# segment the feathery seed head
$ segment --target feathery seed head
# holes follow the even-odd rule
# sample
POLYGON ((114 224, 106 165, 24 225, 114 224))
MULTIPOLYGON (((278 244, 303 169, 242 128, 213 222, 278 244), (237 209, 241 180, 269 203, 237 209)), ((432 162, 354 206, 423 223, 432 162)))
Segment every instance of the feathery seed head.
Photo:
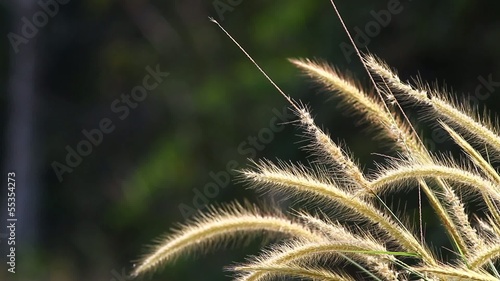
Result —
MULTIPOLYGON (((312 280, 358 280, 359 276, 371 280, 499 280, 500 236, 500 176, 490 161, 489 150, 498 158, 500 151, 500 136, 496 123, 464 103, 455 101, 442 91, 434 90, 418 81, 414 85, 402 81, 394 71, 380 59, 371 54, 362 55, 356 50, 372 81, 374 89, 365 91, 351 76, 342 74, 338 69, 326 63, 307 59, 289 59, 292 63, 334 95, 339 97, 343 106, 348 107, 391 143, 395 151, 388 151, 385 155, 393 155, 385 162, 375 164, 376 170, 368 173, 364 172, 349 153, 316 124, 308 109, 285 94, 230 35, 226 33, 291 105, 299 119, 296 123, 304 132, 311 144, 307 147, 320 164, 293 164, 281 161, 275 164, 267 160, 253 162, 254 167, 241 171, 241 178, 258 191, 282 193, 312 204, 321 215, 311 215, 311 208, 284 211, 259 209, 255 205, 234 203, 221 207, 212 207, 162 240, 134 269, 133 277, 151 271, 166 263, 173 262, 181 255, 203 252, 225 246, 230 241, 242 241, 263 234, 269 237, 281 237, 280 241, 267 247, 258 255, 241 264, 230 267, 239 281, 273 280, 277 278, 288 277, 312 280), (424 218, 420 208, 418 232, 403 212, 396 212, 388 206, 394 204, 381 195, 404 189, 418 189, 418 203, 421 208, 423 195, 446 233, 452 246, 451 258, 445 259, 431 249, 424 237, 424 218), (424 145, 406 114, 406 106, 416 104, 430 112, 465 154, 468 158, 456 160, 445 152, 432 155, 424 145), (471 197, 481 208, 470 208, 471 197), (349 264, 350 271, 342 270, 345 264, 349 264), (328 212, 335 209, 333 216, 328 212)), ((409 201, 415 198, 402 198, 409 201)))

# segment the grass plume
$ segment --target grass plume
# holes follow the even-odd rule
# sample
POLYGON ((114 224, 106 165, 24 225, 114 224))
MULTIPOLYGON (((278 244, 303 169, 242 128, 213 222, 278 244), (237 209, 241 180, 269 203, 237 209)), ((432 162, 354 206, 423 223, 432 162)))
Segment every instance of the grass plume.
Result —
POLYGON ((199 214, 193 221, 181 226, 163 239, 135 266, 132 276, 138 276, 173 262, 181 255, 203 252, 225 246, 230 242, 250 239, 257 235, 282 239, 264 248, 260 254, 228 268, 238 281, 272 280, 287 277, 309 280, 467 280, 499 280, 500 236, 500 176, 485 153, 491 150, 497 158, 500 151, 499 130, 489 116, 481 116, 464 102, 457 102, 447 94, 419 83, 415 85, 402 81, 394 71, 374 55, 357 52, 373 83, 373 89, 363 89, 355 79, 324 62, 306 59, 289 59, 293 64, 339 99, 344 106, 374 128, 376 135, 391 142, 388 154, 396 155, 386 162, 376 163, 377 170, 366 173, 352 156, 315 123, 309 109, 285 94, 230 35, 221 27, 228 36, 257 67, 290 104, 298 119, 296 123, 304 132, 310 144, 306 147, 317 160, 308 165, 281 161, 273 162, 266 160, 255 161, 252 167, 240 171, 241 178, 253 189, 259 192, 282 193, 299 199, 303 202, 335 209, 336 217, 330 217, 323 213, 311 214, 306 209, 290 210, 262 209, 248 203, 242 204, 234 203, 220 207, 212 207, 208 212, 199 214), (421 190, 441 223, 453 247, 451 258, 446 259, 423 239, 423 221, 420 213, 420 226, 417 232, 404 211, 395 213, 389 206, 394 203, 383 199, 382 194, 405 191, 410 188, 421 190), (436 116, 437 122, 464 153, 461 157, 453 158, 448 152, 430 153, 406 115, 408 105, 417 105, 436 116), (481 208, 471 212, 467 207, 470 198, 481 208), (349 270, 343 270, 347 263, 349 270))

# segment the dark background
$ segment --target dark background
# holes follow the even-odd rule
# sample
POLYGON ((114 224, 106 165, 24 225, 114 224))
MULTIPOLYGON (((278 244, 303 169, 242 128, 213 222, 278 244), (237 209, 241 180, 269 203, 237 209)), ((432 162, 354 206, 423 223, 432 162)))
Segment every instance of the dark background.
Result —
MULTIPOLYGON (((287 103, 224 34, 208 20, 208 15, 218 19, 289 95, 310 105, 319 124, 328 129, 334 139, 344 141, 368 173, 373 161, 383 161, 372 152, 387 153, 387 146, 372 139, 373 135, 364 131, 366 126, 356 127, 356 120, 337 108, 335 100, 327 102, 330 95, 321 93, 285 59, 292 57, 322 58, 354 73, 365 85, 369 85, 366 73, 354 55, 347 60, 339 45, 348 40, 328 1, 232 1, 194 0, 180 1, 114 0, 66 1, 38 30, 37 34, 15 47, 11 42, 12 34, 21 36, 25 17, 32 23, 33 16, 43 10, 35 0, 2 1, 0 8, 1 19, 0 72, 2 127, 1 149, 5 181, 9 172, 16 172, 16 198, 18 223, 16 229, 17 263, 15 276, 6 272, 7 229, 0 227, 0 280, 89 280, 122 281, 134 262, 151 242, 185 219, 178 204, 192 204, 195 188, 200 190, 213 180, 209 174, 226 170, 227 163, 234 161, 244 168, 250 155, 237 150, 240 145, 269 125, 274 109, 281 111, 287 103), (76 149, 78 143, 86 139, 81 131, 96 129, 103 118, 111 119, 115 129, 104 137, 71 173, 64 173, 60 182, 53 168, 54 162, 65 164, 66 146, 76 149), (110 107, 113 102, 142 82, 147 66, 171 73, 122 121, 110 107), (224 5, 230 9, 217 13, 224 5)), ((424 81, 446 83, 459 95, 474 95, 482 77, 500 81, 500 23, 498 15, 500 3, 496 1, 402 1, 403 12, 393 16, 387 26, 369 40, 368 49, 397 69, 404 80, 419 73, 424 81)), ((244 259, 244 254, 256 254, 259 241, 242 250, 225 249, 196 259, 182 259, 151 276, 151 280, 231 280, 222 267, 244 259)), ((255 158, 305 160, 299 130, 288 124, 255 158)), ((386 10, 388 1, 355 1, 337 1, 349 29, 361 28, 374 19, 370 11, 386 10)), ((255 201, 260 200, 241 184, 232 182, 209 202, 220 203, 245 198, 255 201)), ((420 127, 437 149, 452 146, 427 125, 420 127)), ((438 246, 445 239, 429 215, 427 236, 438 246)), ((498 108, 498 89, 493 88, 487 97, 478 100, 480 106, 486 105, 493 110, 498 108)), ((1 215, 5 223, 7 185, 2 188, 1 215)), ((415 202, 409 201, 409 213, 415 202)))

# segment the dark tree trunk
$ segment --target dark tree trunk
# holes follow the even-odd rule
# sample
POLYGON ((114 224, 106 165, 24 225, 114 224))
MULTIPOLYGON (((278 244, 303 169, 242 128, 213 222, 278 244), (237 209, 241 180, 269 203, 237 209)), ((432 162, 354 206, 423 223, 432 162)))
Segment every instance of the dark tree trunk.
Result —
MULTIPOLYGON (((32 250, 35 244, 38 230, 39 196, 40 181, 36 155, 44 155, 40 152, 39 141, 35 134, 37 105, 36 75, 38 67, 36 63, 37 57, 36 40, 40 33, 40 29, 37 34, 26 43, 18 45, 18 51, 11 45, 8 85, 7 86, 7 112, 4 167, 4 172, 2 176, 2 194, 7 194, 7 173, 15 172, 16 224, 16 269, 20 270, 23 268, 27 269, 28 264, 23 264, 23 259, 22 253, 26 253, 32 250)), ((12 23, 9 30, 20 36, 23 23, 21 19, 25 16, 30 21, 37 7, 35 0, 17 0, 10 2, 10 12, 12 23)), ((1 206, 2 221, 1 225, 5 225, 7 217, 7 204, 5 199, 1 206)), ((0 233, 5 235, 7 231, 5 227, 1 227, 0 233)), ((8 243, 2 239, 2 246, 8 243)))

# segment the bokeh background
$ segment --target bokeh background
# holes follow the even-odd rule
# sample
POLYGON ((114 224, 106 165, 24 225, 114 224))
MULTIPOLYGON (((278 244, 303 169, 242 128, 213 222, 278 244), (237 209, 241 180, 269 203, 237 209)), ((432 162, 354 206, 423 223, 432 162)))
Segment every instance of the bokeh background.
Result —
MULTIPOLYGON (((336 105, 336 100, 303 77, 286 59, 292 57, 321 58, 353 73, 369 86, 366 74, 355 56, 346 57, 340 46, 348 40, 328 1, 169 0, 165 1, 131 0, 47 1, 19 0, 1 2, 0 89, 3 177, 10 171, 16 171, 17 229, 17 273, 13 275, 6 272, 6 184, 1 193, 0 280, 89 280, 124 281, 133 263, 154 240, 185 219, 179 204, 191 205, 196 192, 215 180, 209 175, 225 171, 228 163, 246 167, 249 158, 289 159, 293 161, 309 161, 302 149, 301 131, 288 124, 256 153, 242 153, 241 146, 248 148, 248 140, 269 126, 275 110, 282 111, 286 102, 234 45, 207 17, 218 19, 289 95, 310 105, 319 124, 345 143, 369 172, 373 162, 385 160, 372 152, 389 154, 387 145, 373 140, 373 135, 336 105), (85 138, 81 131, 97 129, 105 117, 116 127, 73 168, 58 178, 53 166, 55 162, 66 164, 67 146, 73 149, 85 138), (121 120, 111 106, 125 94, 141 83, 149 66, 170 74, 121 120), (28 30, 35 14, 39 25, 36 32, 28 30)), ((500 35, 499 2, 466 0, 428 1, 401 0, 402 11, 375 35, 370 37, 367 48, 396 68, 404 79, 419 74, 426 81, 449 85, 459 95, 473 95, 482 77, 500 82, 500 35)), ((228 248, 193 259, 187 258, 167 266, 145 280, 231 280, 222 267, 244 259, 245 253, 257 254, 258 241, 238 249, 228 248)), ((364 29, 374 17, 371 11, 387 10, 388 0, 378 1, 337 1, 348 27, 364 29)), ((245 198, 255 202, 262 199, 231 178, 231 182, 208 202, 215 204, 245 198)), ((496 86, 475 101, 494 110, 498 108, 500 87, 496 86)), ((428 125, 421 128, 437 149, 453 146, 428 125)), ((446 239, 429 214, 427 236, 438 246, 446 239)), ((408 202, 409 214, 414 213, 414 202, 408 202)))

